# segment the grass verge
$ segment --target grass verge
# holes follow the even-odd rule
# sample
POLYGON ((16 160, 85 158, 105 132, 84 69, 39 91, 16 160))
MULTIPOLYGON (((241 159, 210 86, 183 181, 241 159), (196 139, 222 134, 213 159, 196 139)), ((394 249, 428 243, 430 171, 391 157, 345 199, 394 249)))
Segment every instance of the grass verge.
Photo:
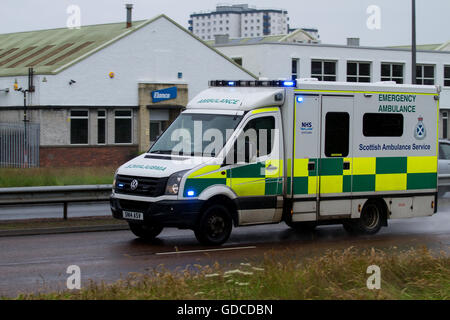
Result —
POLYGON ((173 272, 166 270, 161 266, 146 274, 133 274, 113 284, 97 283, 92 282, 82 290, 75 292, 58 292, 43 294, 20 295, 18 299, 179 299, 255 299, 259 300, 270 299, 450 299, 450 258, 443 254, 435 255, 426 249, 399 252, 394 248, 388 252, 373 249, 362 251, 352 248, 346 250, 330 251, 322 256, 300 260, 296 256, 295 252, 285 252, 281 254, 266 254, 264 260, 256 263, 244 262, 237 267, 222 266, 217 263, 211 266, 196 266, 173 272), (367 267, 375 264, 381 268, 381 290, 369 290, 366 285, 368 277, 367 267))
POLYGON ((86 168, 28 168, 18 169, 4 168, 0 169, 0 188, 13 187, 49 186, 81 185, 112 184, 114 173, 116 168, 108 167, 88 167, 86 168))
POLYGON ((0 222, 0 231, 17 230, 42 229, 51 228, 76 227, 91 226, 116 225, 126 225, 126 222, 108 217, 87 217, 85 218, 71 218, 67 220, 59 219, 41 219, 6 221, 0 222))

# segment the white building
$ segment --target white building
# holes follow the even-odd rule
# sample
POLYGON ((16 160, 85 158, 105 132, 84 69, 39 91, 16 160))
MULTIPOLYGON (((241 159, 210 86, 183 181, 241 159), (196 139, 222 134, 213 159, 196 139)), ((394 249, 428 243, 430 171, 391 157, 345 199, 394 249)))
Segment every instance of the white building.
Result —
POLYGON ((271 35, 287 34, 289 20, 287 11, 276 9, 258 9, 249 7, 247 4, 242 4, 238 5, 222 5, 217 6, 215 11, 195 13, 191 14, 189 22, 189 30, 203 40, 210 40, 214 39, 215 35, 227 35, 231 38, 252 37, 257 37, 271 35))
MULTIPOLYGON (((284 42, 267 42, 261 41, 252 43, 251 41, 235 43, 231 42, 214 46, 232 59, 239 62, 244 68, 262 78, 279 79, 315 78, 325 81, 373 82, 384 81, 394 81, 398 83, 411 83, 411 52, 406 48, 391 48, 351 46, 284 42)), ((440 137, 448 139, 450 135, 450 129, 447 123, 450 110, 450 51, 441 51, 450 46, 446 45, 436 46, 431 50, 417 50, 417 84, 438 85, 442 87, 440 106, 441 111, 440 120, 440 137)))
POLYGON ((23 123, 23 93, 14 90, 14 86, 25 89, 31 88, 28 73, 30 66, 34 71, 32 78, 33 92, 27 92, 27 118, 31 123, 40 124, 40 136, 39 157, 41 166, 112 165, 125 161, 127 157, 148 149, 151 143, 170 123, 194 96, 208 87, 208 80, 219 78, 235 78, 254 79, 255 77, 219 52, 206 44, 166 16, 161 15, 153 19, 134 22, 128 27, 125 21, 121 23, 87 26, 72 30, 65 28, 0 35, 0 123, 23 123))

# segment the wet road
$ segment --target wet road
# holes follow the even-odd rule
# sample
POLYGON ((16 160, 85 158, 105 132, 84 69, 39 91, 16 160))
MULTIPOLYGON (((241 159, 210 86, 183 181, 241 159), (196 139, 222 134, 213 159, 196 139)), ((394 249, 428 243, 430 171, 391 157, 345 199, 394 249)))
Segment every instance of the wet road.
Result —
POLYGON ((440 201, 440 212, 432 217, 389 221, 389 228, 383 228, 379 234, 372 236, 351 237, 339 226, 329 226, 319 227, 313 234, 299 234, 290 229, 284 224, 240 228, 234 229, 231 238, 223 247, 211 250, 198 244, 192 231, 171 229, 164 230, 158 240, 152 243, 137 240, 129 231, 124 231, 19 237, 0 238, 0 295, 15 296, 20 292, 45 291, 52 289, 64 289, 67 278, 66 270, 69 265, 78 265, 81 269, 81 276, 84 284, 89 280, 112 282, 131 272, 144 272, 162 264, 168 269, 184 268, 188 265, 199 264, 211 264, 217 261, 224 264, 244 262, 250 260, 261 259, 265 253, 272 251, 294 250, 301 258, 324 253, 328 249, 343 249, 352 246, 359 248, 391 248, 395 246, 399 249, 425 246, 436 251, 441 250, 450 253, 450 199, 445 198, 440 201))

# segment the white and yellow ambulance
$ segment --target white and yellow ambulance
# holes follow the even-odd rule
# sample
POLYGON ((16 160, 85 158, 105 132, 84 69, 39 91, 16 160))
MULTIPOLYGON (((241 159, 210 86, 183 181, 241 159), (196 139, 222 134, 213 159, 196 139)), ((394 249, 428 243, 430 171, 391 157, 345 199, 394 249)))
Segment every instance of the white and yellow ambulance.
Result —
POLYGON ((322 82, 305 79, 294 81, 212 81, 209 88, 194 98, 180 115, 146 153, 121 166, 116 172, 111 200, 111 209, 115 218, 127 220, 133 233, 139 237, 151 239, 157 236, 165 226, 192 229, 200 242, 212 245, 222 244, 228 239, 233 227, 285 222, 294 229, 305 230, 324 224, 342 224, 348 232, 374 234, 391 219, 431 216, 436 212, 437 189, 439 86, 399 85, 390 82, 372 83, 352 83, 322 82))

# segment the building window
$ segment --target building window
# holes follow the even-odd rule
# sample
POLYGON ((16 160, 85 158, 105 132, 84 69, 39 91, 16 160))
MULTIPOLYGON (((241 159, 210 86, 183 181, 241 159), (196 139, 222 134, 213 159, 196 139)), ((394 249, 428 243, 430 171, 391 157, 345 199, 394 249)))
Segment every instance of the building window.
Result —
POLYGON ((70 119, 70 144, 88 144, 89 111, 85 110, 71 110, 70 119))
POLYGON ((416 84, 425 85, 434 85, 435 80, 434 79, 434 65, 417 65, 416 68, 416 84))
POLYGON ((445 86, 449 87, 450 85, 450 66, 444 66, 444 86, 445 86))
POLYGON ((386 63, 382 63, 381 66, 381 81, 394 81, 398 84, 402 84, 404 83, 403 74, 403 64, 386 63))
POLYGON ((320 81, 336 81, 336 62, 334 61, 329 61, 313 60, 311 63, 311 76, 312 78, 316 78, 320 81))
POLYGON ((97 143, 100 144, 105 144, 106 142, 106 111, 104 110, 98 110, 97 121, 97 143))
POLYGON ((294 80, 298 79, 299 73, 299 59, 292 59, 292 74, 291 79, 294 80))
POLYGON ((402 114, 394 114, 372 113, 366 113, 363 117, 363 135, 367 137, 400 137, 403 135, 404 125, 404 118, 402 114))
POLYGON ((348 62, 347 65, 347 82, 370 82, 371 78, 370 71, 370 63, 366 62, 348 62))
POLYGON ((115 113, 115 143, 132 143, 132 110, 116 110, 115 113))
POLYGON ((448 112, 443 112, 442 115, 443 123, 442 127, 443 133, 442 135, 443 139, 447 139, 448 137, 448 112))

